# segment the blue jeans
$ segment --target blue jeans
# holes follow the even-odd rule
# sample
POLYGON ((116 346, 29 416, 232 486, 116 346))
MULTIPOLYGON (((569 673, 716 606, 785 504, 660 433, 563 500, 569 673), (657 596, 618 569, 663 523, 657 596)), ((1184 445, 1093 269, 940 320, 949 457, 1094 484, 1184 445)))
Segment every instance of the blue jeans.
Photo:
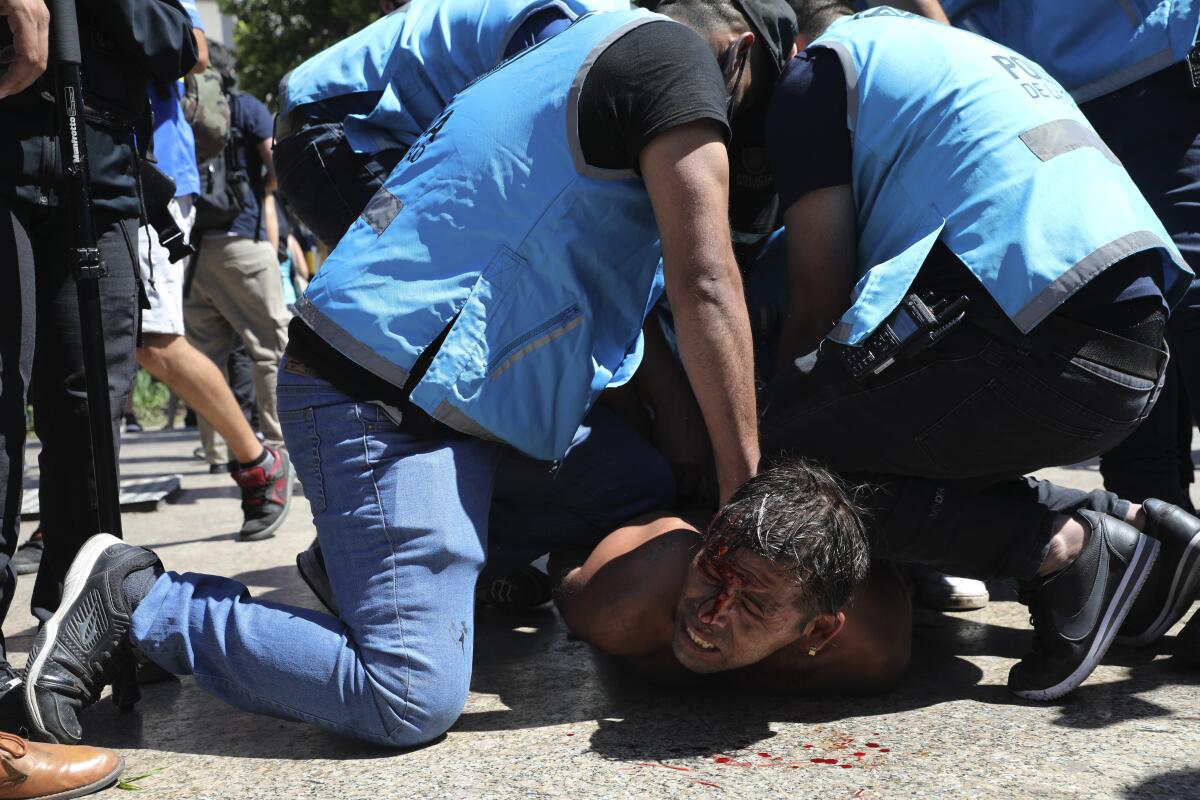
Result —
POLYGON ((558 547, 591 544, 630 516, 670 502, 674 489, 667 464, 646 444, 602 408, 592 412, 557 471, 499 445, 449 431, 409 433, 376 404, 356 402, 322 379, 290 373, 284 366, 279 373, 279 408, 285 439, 311 507, 340 617, 251 599, 244 585, 231 579, 190 573, 164 573, 134 613, 131 638, 155 663, 176 674, 193 674, 199 686, 241 709, 314 724, 339 733, 387 746, 406 747, 429 742, 455 722, 466 700, 473 663, 473 591, 491 545, 514 563, 558 547))

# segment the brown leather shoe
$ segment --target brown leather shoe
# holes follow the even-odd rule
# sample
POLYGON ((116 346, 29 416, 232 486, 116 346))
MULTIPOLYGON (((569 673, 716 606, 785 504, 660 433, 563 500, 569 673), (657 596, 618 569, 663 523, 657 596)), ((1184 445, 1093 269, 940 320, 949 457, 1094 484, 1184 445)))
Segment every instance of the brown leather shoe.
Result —
POLYGON ((0 800, 62 800, 84 796, 101 790, 114 783, 124 768, 123 758, 113 750, 84 746, 58 745, 30 742, 12 734, 0 732, 0 800))

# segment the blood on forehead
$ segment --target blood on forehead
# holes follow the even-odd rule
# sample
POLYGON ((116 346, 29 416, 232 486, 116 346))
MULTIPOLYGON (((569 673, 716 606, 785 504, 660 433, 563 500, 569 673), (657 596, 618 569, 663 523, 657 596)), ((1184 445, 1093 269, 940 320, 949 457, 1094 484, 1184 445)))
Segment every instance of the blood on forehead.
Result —
POLYGON ((734 552, 728 545, 720 544, 707 548, 702 552, 701 559, 703 565, 717 576, 726 587, 759 586, 760 582, 756 576, 732 563, 734 552))

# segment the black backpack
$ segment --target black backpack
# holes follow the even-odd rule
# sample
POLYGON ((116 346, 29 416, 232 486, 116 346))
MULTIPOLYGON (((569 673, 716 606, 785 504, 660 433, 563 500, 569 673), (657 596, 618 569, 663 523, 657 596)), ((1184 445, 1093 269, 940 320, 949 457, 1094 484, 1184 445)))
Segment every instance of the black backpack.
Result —
POLYGON ((197 231, 227 228, 245 208, 247 191, 253 191, 253 185, 242 158, 242 134, 237 122, 237 93, 229 93, 229 100, 235 124, 230 125, 230 134, 224 148, 213 157, 199 164, 201 191, 196 201, 196 219, 194 227, 197 231))

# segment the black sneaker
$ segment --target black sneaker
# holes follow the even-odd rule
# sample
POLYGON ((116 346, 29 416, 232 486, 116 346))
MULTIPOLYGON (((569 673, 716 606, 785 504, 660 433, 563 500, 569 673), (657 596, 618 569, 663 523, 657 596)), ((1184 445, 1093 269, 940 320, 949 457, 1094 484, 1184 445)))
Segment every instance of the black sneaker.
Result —
POLYGON ((1147 521, 1144 533, 1162 543, 1161 551, 1144 588, 1120 629, 1116 642, 1123 645, 1139 647, 1149 645, 1163 636, 1188 610, 1200 585, 1200 520, 1180 507, 1155 499, 1147 499, 1143 505, 1147 521))
POLYGON ((97 700, 104 686, 129 665, 133 655, 128 636, 133 611, 123 593, 123 582, 134 570, 162 567, 154 552, 127 544, 108 534, 97 534, 84 543, 66 575, 61 604, 53 616, 42 626, 31 648, 25 678, 24 701, 33 738, 57 744, 78 744, 83 733, 77 717, 79 711, 97 700))
POLYGON ((143 432, 143 428, 135 415, 131 413, 124 414, 124 430, 128 433, 139 433, 143 432))
POLYGON ((303 580, 317 598, 334 616, 339 615, 318 539, 314 539, 309 548, 297 554, 296 559, 297 568, 303 580))
POLYGON ((33 574, 38 571, 44 550, 43 533, 39 527, 25 543, 18 548, 11 561, 13 567, 17 575, 33 574))
POLYGON ((544 604, 550 601, 552 594, 550 578, 546 573, 531 565, 526 565, 501 578, 479 584, 476 591, 476 602, 481 605, 494 607, 507 611, 516 612, 528 610, 544 604))
POLYGON ((1035 635, 1034 650, 1011 669, 1008 680, 1009 689, 1022 698, 1034 700, 1052 700, 1064 696, 1079 686, 1100 662, 1137 597, 1157 557, 1160 544, 1120 520, 1084 509, 1078 513, 1091 526, 1091 534, 1077 558, 1065 568, 1047 577, 1034 579, 1022 587, 1022 601, 1029 606, 1035 635))
POLYGON ((230 472, 241 490, 244 521, 240 534, 241 540, 252 541, 270 538, 283 522, 290 505, 292 493, 292 476, 289 458, 285 450, 276 450, 266 446, 268 457, 262 464, 251 466, 239 466, 230 472))

